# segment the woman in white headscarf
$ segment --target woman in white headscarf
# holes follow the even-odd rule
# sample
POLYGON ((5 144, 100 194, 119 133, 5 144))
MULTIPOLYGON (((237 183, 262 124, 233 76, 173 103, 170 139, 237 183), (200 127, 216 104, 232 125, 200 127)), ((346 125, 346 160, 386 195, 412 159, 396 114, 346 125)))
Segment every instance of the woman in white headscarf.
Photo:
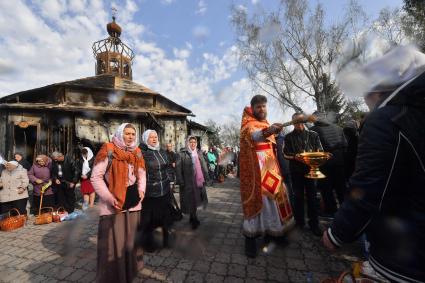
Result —
POLYGON ((147 176, 145 197, 142 204, 141 223, 141 228, 143 236, 142 243, 145 251, 152 252, 156 249, 153 238, 153 230, 158 227, 162 227, 163 237, 163 247, 169 247, 169 228, 172 223, 170 202, 171 198, 170 175, 171 175, 172 165, 169 161, 166 152, 160 148, 158 137, 157 131, 148 129, 143 133, 142 137, 143 141, 140 145, 145 162, 147 176))
POLYGON ((27 188, 29 181, 27 174, 27 170, 22 167, 17 161, 12 161, 5 163, 6 170, 2 171, 0 179, 0 194, 1 214, 6 213, 11 209, 14 208, 18 209, 21 214, 26 214, 26 206, 28 198, 28 193, 27 188))
POLYGON ((208 169, 201 150, 197 149, 197 140, 195 136, 190 136, 187 141, 187 146, 179 152, 176 164, 176 173, 177 183, 180 187, 180 200, 182 212, 190 215, 189 220, 193 229, 197 229, 200 224, 200 222, 197 216, 197 209, 200 205, 206 207, 208 202, 205 184, 208 178, 208 169))
POLYGON ((81 183, 80 189, 83 196, 83 209, 88 207, 93 207, 95 198, 95 192, 90 180, 91 174, 92 169, 94 161, 93 157, 94 157, 92 150, 88 147, 84 147, 81 151, 81 157, 76 165, 79 171, 80 175, 80 185, 81 183))

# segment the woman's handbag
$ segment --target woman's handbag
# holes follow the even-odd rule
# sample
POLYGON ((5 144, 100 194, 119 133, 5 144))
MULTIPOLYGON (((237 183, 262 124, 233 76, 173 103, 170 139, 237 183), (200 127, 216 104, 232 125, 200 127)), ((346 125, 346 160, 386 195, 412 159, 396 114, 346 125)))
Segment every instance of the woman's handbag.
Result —
POLYGON ((20 214, 19 210, 15 208, 13 208, 8 212, 8 216, 0 221, 0 229, 3 231, 10 231, 23 227, 26 221, 26 215, 20 214), (11 216, 11 211, 16 211, 18 215, 12 216, 11 216))
POLYGON ((44 207, 39 210, 39 213, 35 218, 34 224, 37 225, 47 224, 52 223, 53 219, 53 210, 55 210, 51 207, 44 207), (41 214, 42 210, 46 210, 47 209, 50 211, 42 213, 41 214))
POLYGON ((178 221, 182 220, 183 216, 180 208, 176 200, 173 192, 171 192, 170 195, 170 206, 171 214, 173 221, 178 221))
POLYGON ((61 222, 61 217, 67 214, 67 213, 64 208, 65 207, 59 207, 56 211, 52 213, 52 221, 57 223, 60 222, 61 222))
POLYGON ((139 194, 137 182, 132 185, 127 187, 126 195, 124 203, 122 207, 122 210, 127 210, 132 208, 138 205, 141 199, 139 194))

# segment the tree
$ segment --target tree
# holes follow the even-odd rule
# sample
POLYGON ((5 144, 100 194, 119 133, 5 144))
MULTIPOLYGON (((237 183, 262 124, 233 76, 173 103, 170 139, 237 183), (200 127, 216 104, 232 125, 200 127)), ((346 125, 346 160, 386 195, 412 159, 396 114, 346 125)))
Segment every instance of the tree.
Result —
POLYGON ((235 118, 235 119, 226 123, 221 126, 222 128, 220 132, 220 137, 222 141, 224 146, 229 146, 233 148, 239 147, 240 139, 240 127, 241 129, 240 123, 236 117, 235 118))
POLYGON ((403 19, 403 28, 406 33, 409 37, 414 38, 416 43, 418 44, 422 51, 425 51, 425 1, 421 0, 404 0, 404 4, 403 9, 407 14, 403 19))
POLYGON ((218 146, 222 143, 221 142, 220 136, 221 126, 211 119, 210 119, 206 121, 205 125, 211 130, 212 134, 209 135, 209 141, 210 145, 208 146, 218 146))
POLYGON ((372 30, 383 39, 388 42, 388 49, 397 45, 404 43, 409 39, 403 27, 405 23, 406 17, 402 12, 400 8, 396 8, 392 9, 389 8, 385 8, 380 11, 378 18, 374 22, 372 26, 372 30))
MULTIPOLYGON (((235 27, 240 55, 240 62, 247 72, 250 79, 258 89, 276 98, 285 107, 289 107, 297 111, 302 111, 301 103, 308 99, 313 100, 320 112, 325 112, 331 109, 339 113, 343 108, 342 98, 335 83, 335 69, 338 69, 339 58, 343 52, 345 42, 358 33, 358 23, 366 20, 364 13, 355 0, 350 2, 346 14, 341 22, 333 25, 327 25, 324 20, 325 13, 321 5, 317 4, 312 11, 309 6, 307 0, 281 0, 277 10, 269 13, 258 13, 249 18, 246 10, 236 7, 232 8, 232 22, 235 27)), ((350 57, 358 57, 361 52, 354 48, 350 57)))

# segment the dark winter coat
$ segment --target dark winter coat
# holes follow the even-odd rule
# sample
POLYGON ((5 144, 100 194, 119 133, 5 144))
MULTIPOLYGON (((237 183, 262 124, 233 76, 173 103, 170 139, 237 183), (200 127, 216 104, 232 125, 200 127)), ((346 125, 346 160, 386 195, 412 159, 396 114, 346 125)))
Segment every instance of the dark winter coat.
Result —
POLYGON ((352 126, 348 126, 343 129, 347 142, 347 148, 345 154, 344 161, 344 165, 346 177, 347 180, 351 177, 354 171, 355 167, 355 160, 357 155, 358 139, 358 132, 355 126, 354 125, 352 126))
MULTIPOLYGON (((208 202, 206 190, 205 185, 201 188, 196 188, 194 177, 194 166, 192 160, 191 153, 186 149, 182 149, 179 153, 177 157, 176 166, 176 175, 177 183, 180 187, 180 197, 181 209, 183 213, 192 213, 196 211, 197 207, 202 205, 205 207, 208 202)), ((205 181, 209 180, 208 179, 208 169, 201 150, 198 150, 198 158, 199 158, 203 174, 205 181)))
POLYGON ((145 197, 160 197, 165 195, 170 192, 170 178, 172 165, 168 160, 167 153, 163 150, 153 150, 148 148, 145 144, 140 145, 145 162, 146 170, 146 188, 145 197))
POLYGON ((79 181, 79 170, 74 162, 71 157, 67 156, 65 156, 64 161, 60 162, 56 161, 53 161, 52 166, 52 179, 55 180, 59 180, 62 182, 69 183, 71 182, 75 184, 79 181), (59 165, 61 166, 62 172, 62 176, 59 176, 59 165))
POLYGON ((31 166, 30 161, 29 163, 26 159, 22 158, 18 163, 25 169, 28 171, 30 170, 31 166))
POLYGON ((425 75, 422 75, 402 90, 389 104, 373 111, 367 118, 360 136, 355 171, 350 181, 351 189, 350 197, 343 203, 342 207, 337 213, 328 233, 333 243, 337 245, 353 241, 365 232, 370 243, 370 262, 375 269, 388 278, 395 282, 425 282, 425 129, 424 125, 425 117, 425 75))
POLYGON ((344 154, 347 146, 347 142, 344 135, 342 128, 336 125, 327 123, 322 121, 318 121, 310 130, 318 133, 324 152, 329 152, 333 155, 331 159, 325 163, 325 166, 340 166, 344 165, 344 154))
MULTIPOLYGON (((306 129, 302 131, 295 130, 288 134, 284 138, 284 147, 283 151, 285 156, 290 156, 292 157, 299 153, 311 151, 323 151, 318 134, 316 132, 306 129)), ((308 166, 296 160, 290 159, 289 164, 291 174, 306 174, 309 170, 308 166)))

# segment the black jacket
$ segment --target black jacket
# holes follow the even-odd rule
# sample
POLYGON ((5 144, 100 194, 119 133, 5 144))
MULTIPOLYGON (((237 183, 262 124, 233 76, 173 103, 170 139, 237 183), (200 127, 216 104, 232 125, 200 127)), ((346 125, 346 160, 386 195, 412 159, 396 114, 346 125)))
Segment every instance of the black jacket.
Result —
MULTIPOLYGON (((285 156, 290 156, 292 157, 299 153, 310 151, 323 151, 318 134, 316 132, 306 129, 302 131, 295 130, 288 134, 284 138, 284 147, 283 151, 285 156)), ((296 160, 290 159, 289 164, 291 174, 304 174, 309 171, 308 166, 296 160)))
POLYGON ((170 163, 175 163, 177 158, 177 154, 173 151, 170 151, 172 152, 166 150, 166 152, 165 150, 168 159, 170 163))
POLYGON ((425 75, 422 75, 400 92, 398 96, 384 107, 375 109, 367 118, 360 136, 355 172, 350 180, 350 196, 343 204, 328 231, 331 240, 336 246, 353 241, 365 231, 370 244, 370 261, 373 267, 384 276, 396 282, 425 282, 425 128, 423 124, 425 120, 425 75))
POLYGON ((18 163, 24 168, 28 171, 30 170, 32 165, 25 159, 23 159, 25 158, 21 159, 18 163))
POLYGON ((350 177, 351 177, 354 171, 355 165, 355 160, 357 155, 358 139, 358 132, 355 126, 351 126, 351 127, 348 126, 343 129, 347 142, 347 148, 345 152, 344 159, 344 167, 347 181, 350 177))
POLYGON ((70 156, 65 156, 64 161, 60 162, 56 161, 53 161, 52 166, 51 172, 52 174, 52 179, 56 180, 57 179, 61 181, 61 182, 65 181, 66 182, 71 182, 75 184, 79 181, 79 176, 77 166, 76 168, 75 163, 70 156), (62 176, 60 176, 60 171, 62 171, 62 176), (59 170, 59 165, 61 166, 61 170, 59 170))
POLYGON ((314 132, 318 133, 324 151, 329 152, 333 155, 331 159, 324 164, 327 166, 333 166, 338 165, 336 166, 344 165, 344 153, 347 146, 347 142, 344 135, 342 128, 336 125, 327 123, 322 121, 317 121, 314 125, 310 130, 314 131, 314 132))
POLYGON ((145 144, 141 144, 140 146, 145 161, 146 171, 146 197, 160 197, 165 195, 170 192, 170 176, 172 168, 171 164, 168 160, 166 152, 162 149, 158 150, 153 150, 148 148, 145 144))

